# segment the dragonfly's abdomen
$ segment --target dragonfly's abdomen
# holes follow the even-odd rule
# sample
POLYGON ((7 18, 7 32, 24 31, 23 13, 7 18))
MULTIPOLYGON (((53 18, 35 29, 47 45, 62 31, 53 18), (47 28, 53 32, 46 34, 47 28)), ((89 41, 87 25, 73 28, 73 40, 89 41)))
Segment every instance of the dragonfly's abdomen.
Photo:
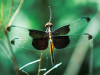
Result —
POLYGON ((54 53, 53 42, 51 38, 49 41, 50 48, 51 60, 53 67, 55 63, 54 53))
POLYGON ((52 33, 51 27, 49 26, 47 31, 49 34, 49 42, 50 48, 51 60, 53 67, 55 63, 54 53, 54 50, 53 45, 52 36, 51 31, 52 33))

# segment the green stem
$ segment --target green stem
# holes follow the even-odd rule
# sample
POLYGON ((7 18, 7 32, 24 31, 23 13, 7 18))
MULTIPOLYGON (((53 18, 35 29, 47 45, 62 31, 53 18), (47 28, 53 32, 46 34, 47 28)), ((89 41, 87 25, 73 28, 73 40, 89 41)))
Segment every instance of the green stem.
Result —
POLYGON ((3 0, 1 0, 1 26, 3 22, 3 0))
POLYGON ((12 4, 11 7, 12 5, 8 18, 8 20, 7 25, 9 23, 11 16, 13 8, 13 0, 12 0, 12 4))
POLYGON ((91 40, 90 41, 90 56, 89 69, 89 75, 92 75, 93 69, 93 44, 91 40))
POLYGON ((5 54, 6 54, 9 59, 10 59, 10 56, 8 51, 7 53, 7 48, 1 39, 0 40, 0 44, 1 42, 0 48, 1 46, 2 45, 4 49, 2 49, 5 54))
POLYGON ((16 60, 11 46, 7 32, 6 30, 5 32, 6 36, 9 48, 9 49, 11 53, 11 58, 13 62, 15 67, 16 75, 20 75, 19 72, 16 60))

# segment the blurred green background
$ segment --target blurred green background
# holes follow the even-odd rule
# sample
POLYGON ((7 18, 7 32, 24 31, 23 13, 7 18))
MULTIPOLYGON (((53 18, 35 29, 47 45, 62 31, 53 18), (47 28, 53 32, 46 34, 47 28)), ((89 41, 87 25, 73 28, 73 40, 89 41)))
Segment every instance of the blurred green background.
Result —
MULTIPOLYGON (((45 25, 49 20, 50 16, 50 12, 48 6, 51 6, 52 13, 52 17, 51 21, 53 24, 53 30, 65 25, 66 25, 74 21, 75 20, 84 16, 87 16, 91 18, 91 20, 88 25, 84 30, 85 30, 93 36, 93 75, 99 75, 100 73, 100 32, 100 0, 24 0, 24 1, 21 8, 19 12, 14 19, 14 20, 12 23, 12 25, 20 26, 25 28, 29 28, 38 30, 42 30, 45 31, 46 29, 45 25)), ((57 64, 61 62, 63 63, 58 67, 53 70, 49 73, 46 75, 85 75, 89 75, 89 66, 90 54, 90 50, 89 45, 87 48, 87 42, 86 42, 83 44, 79 45, 79 47, 82 47, 85 49, 82 51, 81 52, 81 48, 79 49, 81 53, 77 54, 76 52, 76 58, 78 54, 78 58, 79 56, 78 60, 75 59, 75 64, 80 66, 78 70, 76 71, 77 67, 73 66, 72 67, 69 72, 69 69, 68 64, 69 66, 73 62, 71 61, 73 57, 74 51, 76 47, 71 47, 73 48, 67 49, 55 50, 55 63, 57 64), (76 62, 80 61, 82 62, 79 64, 76 62), (83 55, 83 58, 81 58, 81 55, 83 55), (71 72, 72 74, 68 73, 71 72), (76 72, 74 72, 75 70, 76 72)), ((18 68, 19 68, 28 63, 36 60, 40 58, 41 52, 42 51, 32 50, 28 50, 21 48, 19 48, 12 46, 13 47, 13 51, 16 58, 18 64, 18 68)), ((6 55, 4 52, 4 49, 2 44, 0 41, 0 71, 0 75, 15 75, 16 73, 14 69, 14 66, 12 62, 6 55)), ((41 70, 40 75, 42 75, 48 70, 52 67, 50 55, 49 46, 47 49, 43 51, 43 58, 41 64, 41 69, 46 68, 46 71, 42 71, 41 70)), ((4 15, 3 20, 3 25, 7 27, 7 23, 8 17, 11 7, 12 0, 3 0, 3 15, 4 15)), ((28 66, 23 69, 24 70, 30 75, 37 75, 39 63, 38 62, 34 64, 28 66)), ((9 49, 6 38, 4 34, 0 28, 0 40, 1 42, 2 41, 7 48, 9 51, 9 49)), ((13 0, 13 9, 11 17, 12 17, 20 3, 20 0, 13 0)), ((9 38, 12 39, 15 37, 14 34, 10 33, 9 34, 9 38)), ((20 73, 20 75, 27 75, 21 71, 19 71, 20 73)), ((0 0, 0 15, 1 13, 1 2, 2 0, 0 0)), ((1 19, 1 14, 0 16, 0 21, 1 19)), ((10 54, 8 51, 7 53, 10 55, 10 54)), ((27 43, 28 42, 24 43, 27 44, 27 43)), ((25 47, 24 44, 23 47, 25 47)))

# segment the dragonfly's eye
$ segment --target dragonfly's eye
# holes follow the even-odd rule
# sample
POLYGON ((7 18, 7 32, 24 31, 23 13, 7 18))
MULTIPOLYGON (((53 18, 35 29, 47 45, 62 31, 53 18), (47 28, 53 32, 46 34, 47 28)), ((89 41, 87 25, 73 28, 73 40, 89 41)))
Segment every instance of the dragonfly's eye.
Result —
POLYGON ((52 23, 46 23, 45 27, 50 27, 48 26, 52 27, 52 23))

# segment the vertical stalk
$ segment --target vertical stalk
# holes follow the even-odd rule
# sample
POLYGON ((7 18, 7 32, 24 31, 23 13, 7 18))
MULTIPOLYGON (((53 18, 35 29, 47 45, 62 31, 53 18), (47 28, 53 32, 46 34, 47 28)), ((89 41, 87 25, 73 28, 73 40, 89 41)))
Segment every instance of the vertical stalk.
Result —
POLYGON ((6 30, 5 32, 6 36, 9 48, 9 49, 11 53, 11 58, 13 62, 15 67, 16 75, 20 75, 19 72, 16 59, 15 60, 15 56, 12 49, 9 39, 7 32, 6 30))
POLYGON ((1 0, 1 26, 3 22, 3 0, 1 0))
POLYGON ((10 60, 11 60, 10 57, 9 52, 7 52, 7 48, 1 39, 0 37, 0 44, 1 42, 0 49, 2 44, 2 47, 3 45, 4 51, 3 49, 0 50, 3 50, 3 51, 10 60))
POLYGON ((93 75, 93 44, 91 40, 90 41, 90 55, 89 68, 89 75, 93 75))
MULTIPOLYGON (((16 75, 21 75, 19 74, 19 70, 18 70, 17 62, 11 46, 10 41, 8 36, 7 29, 3 29, 3 31, 5 34, 7 39, 8 45, 9 46, 9 49, 11 53, 11 58, 13 62, 15 67, 16 75)), ((13 0, 12 0, 12 7, 9 14, 8 21, 9 22, 7 26, 10 26, 12 22, 19 11, 22 5, 24 0, 21 0, 20 4, 19 4, 19 7, 17 9, 12 18, 11 18, 11 20, 10 20, 11 14, 13 9, 13 0), (10 20, 10 21, 9 20, 10 20)), ((3 14, 1 14, 2 16, 3 14)), ((3 9, 3 7, 2 8, 3 9)), ((1 17, 3 17, 1 16, 1 17)), ((3 19, 3 18, 2 18, 3 19)), ((2 20, 3 21, 3 20, 2 20)))
POLYGON ((15 17, 18 13, 22 5, 24 0, 21 0, 21 1, 17 9, 12 17, 9 22, 7 26, 8 28, 10 26, 13 21, 15 17))
POLYGON ((10 12, 8 18, 7 25, 9 23, 11 16, 13 9, 13 0, 12 1, 12 3, 10 12))
POLYGON ((43 49, 41 52, 41 54, 39 64, 38 75, 40 75, 40 74, 41 62, 43 53, 43 49))

